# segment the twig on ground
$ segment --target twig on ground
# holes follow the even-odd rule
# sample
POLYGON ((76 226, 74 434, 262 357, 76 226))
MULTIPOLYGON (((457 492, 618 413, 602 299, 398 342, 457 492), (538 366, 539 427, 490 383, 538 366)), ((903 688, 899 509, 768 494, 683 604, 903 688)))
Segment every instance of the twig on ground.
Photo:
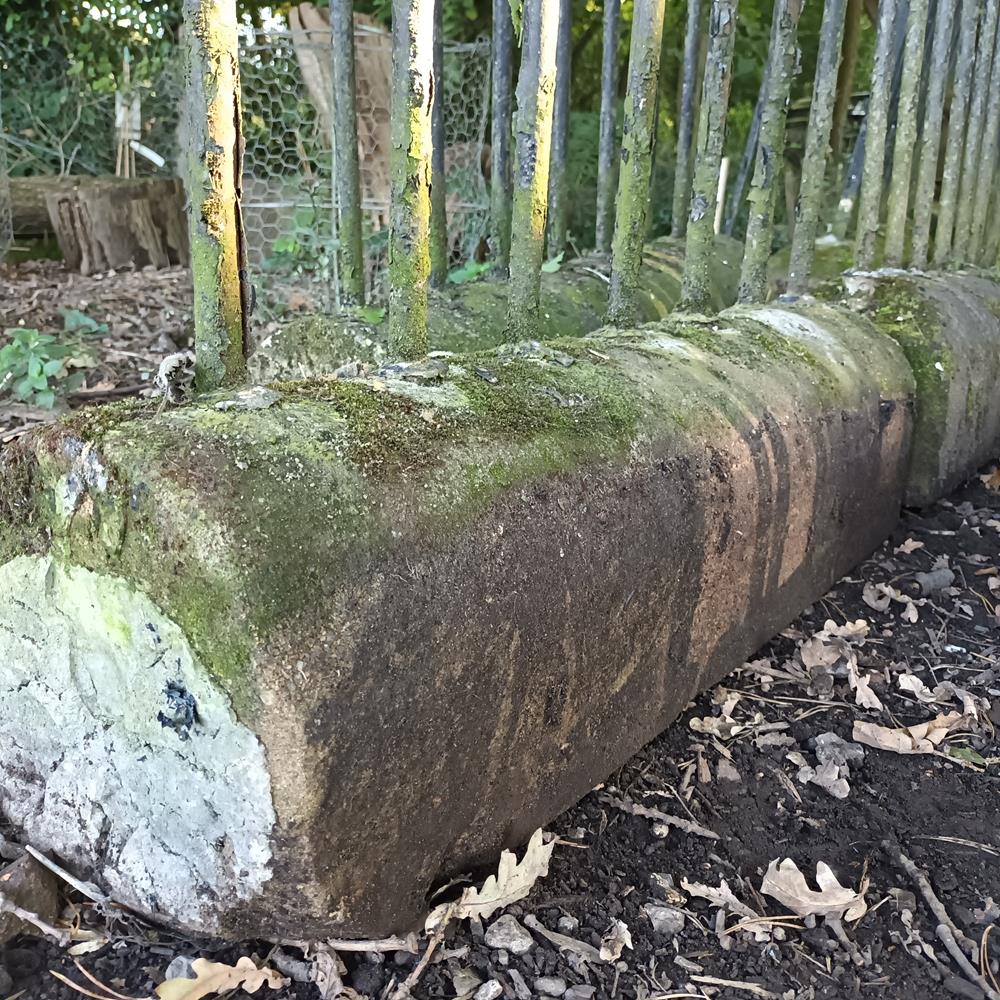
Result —
POLYGON ((404 951, 413 954, 417 954, 419 950, 416 935, 411 933, 405 937, 390 937, 378 939, 329 939, 322 942, 337 952, 387 952, 404 951))
POLYGON ((106 896, 94 884, 78 879, 30 845, 25 845, 26 852, 37 861, 70 885, 82 894, 96 903, 103 904, 111 903, 110 897, 106 896))
POLYGON ((444 938, 457 904, 452 904, 451 908, 446 912, 431 936, 424 954, 404 982, 398 986, 391 995, 390 1000, 408 1000, 411 996, 411 990, 417 983, 430 962, 435 951, 444 938))
POLYGON ((8 913, 20 920, 31 925, 57 941, 63 947, 70 945, 70 936, 65 932, 49 924, 37 914, 18 905, 11 899, 0 892, 0 913, 8 913))
POLYGON ((988 977, 994 989, 1000 993, 1000 987, 993 973, 990 963, 987 944, 989 935, 996 925, 990 924, 984 931, 980 944, 980 968, 983 975, 988 977))
POLYGON ((117 992, 109 987, 98 979, 85 968, 79 961, 75 959, 74 963, 78 970, 93 984, 104 991, 115 1000, 137 1000, 137 998, 129 997, 117 992))
POLYGON ((968 980, 978 986, 990 1000, 1000 1000, 1000 994, 993 989, 987 980, 976 970, 960 947, 951 928, 946 924, 942 923, 937 926, 936 931, 938 937, 968 980))
POLYGON ((947 836, 915 835, 912 839, 928 839, 941 842, 954 844, 971 848, 978 849, 995 856, 1000 857, 1000 850, 992 846, 963 838, 947 836))
POLYGON ((694 982, 744 991, 769 1000, 780 1000, 779 995, 756 984, 744 981, 730 980, 708 976, 692 975, 688 977, 694 982))

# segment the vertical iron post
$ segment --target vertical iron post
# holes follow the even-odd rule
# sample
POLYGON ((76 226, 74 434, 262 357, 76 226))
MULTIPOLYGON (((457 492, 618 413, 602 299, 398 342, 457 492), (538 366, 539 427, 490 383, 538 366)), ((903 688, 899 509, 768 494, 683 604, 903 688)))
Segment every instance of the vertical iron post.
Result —
POLYGON ((831 152, 831 137, 836 108, 837 80, 848 0, 826 0, 820 32, 819 47, 802 168, 797 214, 789 265, 788 292, 795 295, 804 294, 807 290, 815 253, 815 243, 818 236, 828 162, 831 152))
POLYGON ((595 248, 602 253, 610 252, 614 221, 614 200, 617 181, 616 112, 618 85, 618 51, 620 28, 620 0, 605 0, 603 18, 602 64, 596 227, 595 248))
POLYGON ((684 308, 693 311, 704 311, 710 303, 710 273, 714 252, 714 223, 721 162, 726 128, 732 73, 732 61, 736 30, 737 0, 713 0, 709 21, 708 46, 702 94, 691 199, 687 225, 685 262, 683 274, 681 302, 684 308))
POLYGON ((785 130, 788 102, 797 62, 797 33, 803 0, 775 0, 771 48, 768 59, 767 89, 762 108, 761 125, 749 198, 749 214, 738 296, 740 303, 762 302, 767 297, 767 265, 772 246, 776 185, 784 160, 785 130))
POLYGON ((657 95, 665 0, 635 0, 631 35, 620 166, 612 247, 608 321, 620 327, 635 322, 638 282, 646 233, 653 148, 655 140, 657 95))

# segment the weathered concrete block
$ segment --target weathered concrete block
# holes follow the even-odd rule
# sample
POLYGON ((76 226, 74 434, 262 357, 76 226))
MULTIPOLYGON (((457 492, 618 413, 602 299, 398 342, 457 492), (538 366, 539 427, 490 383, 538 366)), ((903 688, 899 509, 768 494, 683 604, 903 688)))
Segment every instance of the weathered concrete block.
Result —
POLYGON ((557 349, 503 348, 450 359, 444 375, 279 383, 266 410, 220 409, 221 396, 162 412, 141 404, 96 411, 27 439, 6 456, 0 507, 0 808, 36 845, 53 850, 137 909, 185 927, 224 934, 303 938, 398 931, 418 923, 434 881, 493 858, 577 798, 669 723, 693 693, 734 667, 879 544, 895 523, 908 464, 914 382, 900 348, 849 312, 817 305, 733 310, 714 320, 670 319, 639 330, 560 341, 557 349))
POLYGON ((889 272, 876 275, 869 313, 878 328, 899 342, 914 372, 917 385, 916 425, 906 502, 922 506, 951 491, 981 465, 994 458, 1000 445, 1000 290, 1000 285, 984 276, 968 273, 938 275, 889 272))

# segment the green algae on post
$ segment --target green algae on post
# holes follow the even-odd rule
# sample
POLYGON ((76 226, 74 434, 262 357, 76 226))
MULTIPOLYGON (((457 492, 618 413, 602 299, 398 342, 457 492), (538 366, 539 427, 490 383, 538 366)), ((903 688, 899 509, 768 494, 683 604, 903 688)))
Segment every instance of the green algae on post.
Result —
POLYGON ((556 70, 556 47, 558 31, 559 0, 525 0, 523 7, 523 48, 516 97, 514 184, 507 331, 512 339, 530 339, 535 337, 538 325, 541 267, 543 261, 556 70))
POLYGON ((990 78, 986 120, 984 129, 977 175, 976 209, 973 213, 967 259, 974 264, 980 259, 991 196, 996 184, 997 164, 997 147, 1000 136, 1000 19, 998 19, 994 46, 992 74, 990 78))
POLYGON ((867 127, 863 176, 857 222, 855 257, 855 266, 861 270, 871 270, 875 261, 875 245, 881 211, 886 141, 891 91, 894 25, 897 8, 895 3, 888 2, 880 4, 876 47, 867 117, 867 127))
POLYGON ((951 259, 963 158, 964 141, 975 56, 977 29, 982 13, 982 0, 962 0, 960 16, 960 41, 958 58, 955 66, 942 180, 937 225, 935 234, 933 262, 940 268, 951 259))
POLYGON ((634 324, 636 318, 639 270, 641 266, 649 202, 653 147, 655 140, 658 78, 665 0, 636 0, 633 15, 613 242, 612 247, 608 321, 618 327, 634 324))
POLYGON ((444 48, 442 14, 442 0, 434 0, 433 78, 432 82, 433 102, 431 117, 432 147, 431 170, 431 211, 430 230, 431 284, 435 287, 442 287, 447 281, 449 266, 445 153, 444 101, 444 48))
POLYGON ((494 271, 501 277, 507 277, 510 253, 512 198, 511 146, 511 102, 513 29, 509 0, 492 0, 492 54, 491 157, 492 161, 489 246, 494 271))
POLYGON ((197 389, 204 392, 245 381, 250 289, 246 274, 246 247, 240 206, 242 167, 242 143, 236 0, 184 0, 183 12, 188 31, 188 75, 185 105, 187 144, 183 152, 191 251, 197 389))
MULTIPOLYGON (((979 163, 993 63, 993 55, 997 24, 1000 17, 1000 4, 992 0, 987 5, 979 36, 974 77, 972 86, 956 221, 951 259, 960 264, 968 261, 973 217, 977 210, 978 179, 979 163)), ((995 162, 996 151, 992 149, 989 153, 990 162, 995 162)))
POLYGON ((756 152, 754 172, 749 195, 749 214, 738 298, 741 303, 760 302, 766 298, 767 284, 767 264, 772 248, 776 182, 784 157, 785 129, 788 101, 796 66, 798 25, 803 0, 776 0, 766 90, 763 101, 760 133, 756 152))
POLYGON ((948 77, 956 0, 938 0, 928 78, 916 190, 914 195, 913 228, 911 262, 914 267, 921 269, 927 267, 934 194, 937 181, 941 144, 945 93, 948 77))
POLYGON ((826 173, 835 108, 835 87, 844 31, 846 0, 827 0, 824 8, 812 100, 802 165, 798 207, 789 265, 788 292, 799 296, 807 291, 815 253, 815 242, 818 237, 826 173))
POLYGON ((389 332, 390 354, 399 359, 414 359, 426 355, 428 348, 427 313, 430 270, 430 202, 432 138, 434 0, 393 0, 392 36, 393 40, 393 79, 390 158, 391 190, 389 256, 389 332))
POLYGON ((683 54, 683 72, 681 105, 677 130, 677 145, 672 210, 672 222, 671 235, 681 239, 686 235, 687 219, 691 186, 691 150, 693 133, 698 69, 701 14, 701 0, 688 0, 685 39, 683 54))
POLYGON ((905 233, 908 214, 914 149, 917 141, 919 92, 923 65, 928 12, 928 0, 910 0, 904 54, 903 70, 897 114, 897 122, 889 190, 885 251, 885 263, 891 267, 899 267, 903 262, 905 233))
POLYGON ((725 135, 732 75, 731 70, 736 30, 737 0, 713 0, 710 14, 708 48, 703 87, 692 191, 687 227, 686 254, 682 286, 682 307, 692 311, 704 311, 708 306, 711 263, 714 252, 714 222, 721 161, 725 135))
POLYGON ((603 14, 602 64, 596 222, 596 234, 595 243, 598 253, 610 252, 614 221, 614 200, 617 183, 616 162, 616 108, 618 88, 618 49, 620 29, 620 0, 605 0, 603 14))
POLYGON ((355 101, 356 87, 353 0, 330 0, 333 118, 339 248, 340 304, 344 306, 363 306, 365 301, 365 274, 357 124, 355 101))
POLYGON ((546 256, 550 259, 565 253, 567 235, 567 224, 569 208, 569 192, 567 184, 567 164, 569 129, 572 52, 571 28, 572 8, 570 0, 559 0, 559 22, 556 53, 556 81, 553 112, 547 218, 546 256))

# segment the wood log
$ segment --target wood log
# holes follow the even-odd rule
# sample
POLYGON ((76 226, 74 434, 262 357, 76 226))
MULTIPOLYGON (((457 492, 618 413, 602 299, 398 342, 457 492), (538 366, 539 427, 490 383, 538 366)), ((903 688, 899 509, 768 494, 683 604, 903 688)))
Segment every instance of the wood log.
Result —
POLYGON ((46 202, 47 195, 65 188, 72 179, 56 176, 40 176, 36 177, 12 177, 9 181, 10 198, 13 230, 14 235, 23 238, 46 236, 52 233, 46 202))
POLYGON ((188 235, 184 215, 185 198, 181 182, 177 178, 155 179, 127 179, 105 177, 64 179, 61 188, 45 193, 49 219, 68 267, 86 274, 132 266, 161 268, 189 263, 188 235))

